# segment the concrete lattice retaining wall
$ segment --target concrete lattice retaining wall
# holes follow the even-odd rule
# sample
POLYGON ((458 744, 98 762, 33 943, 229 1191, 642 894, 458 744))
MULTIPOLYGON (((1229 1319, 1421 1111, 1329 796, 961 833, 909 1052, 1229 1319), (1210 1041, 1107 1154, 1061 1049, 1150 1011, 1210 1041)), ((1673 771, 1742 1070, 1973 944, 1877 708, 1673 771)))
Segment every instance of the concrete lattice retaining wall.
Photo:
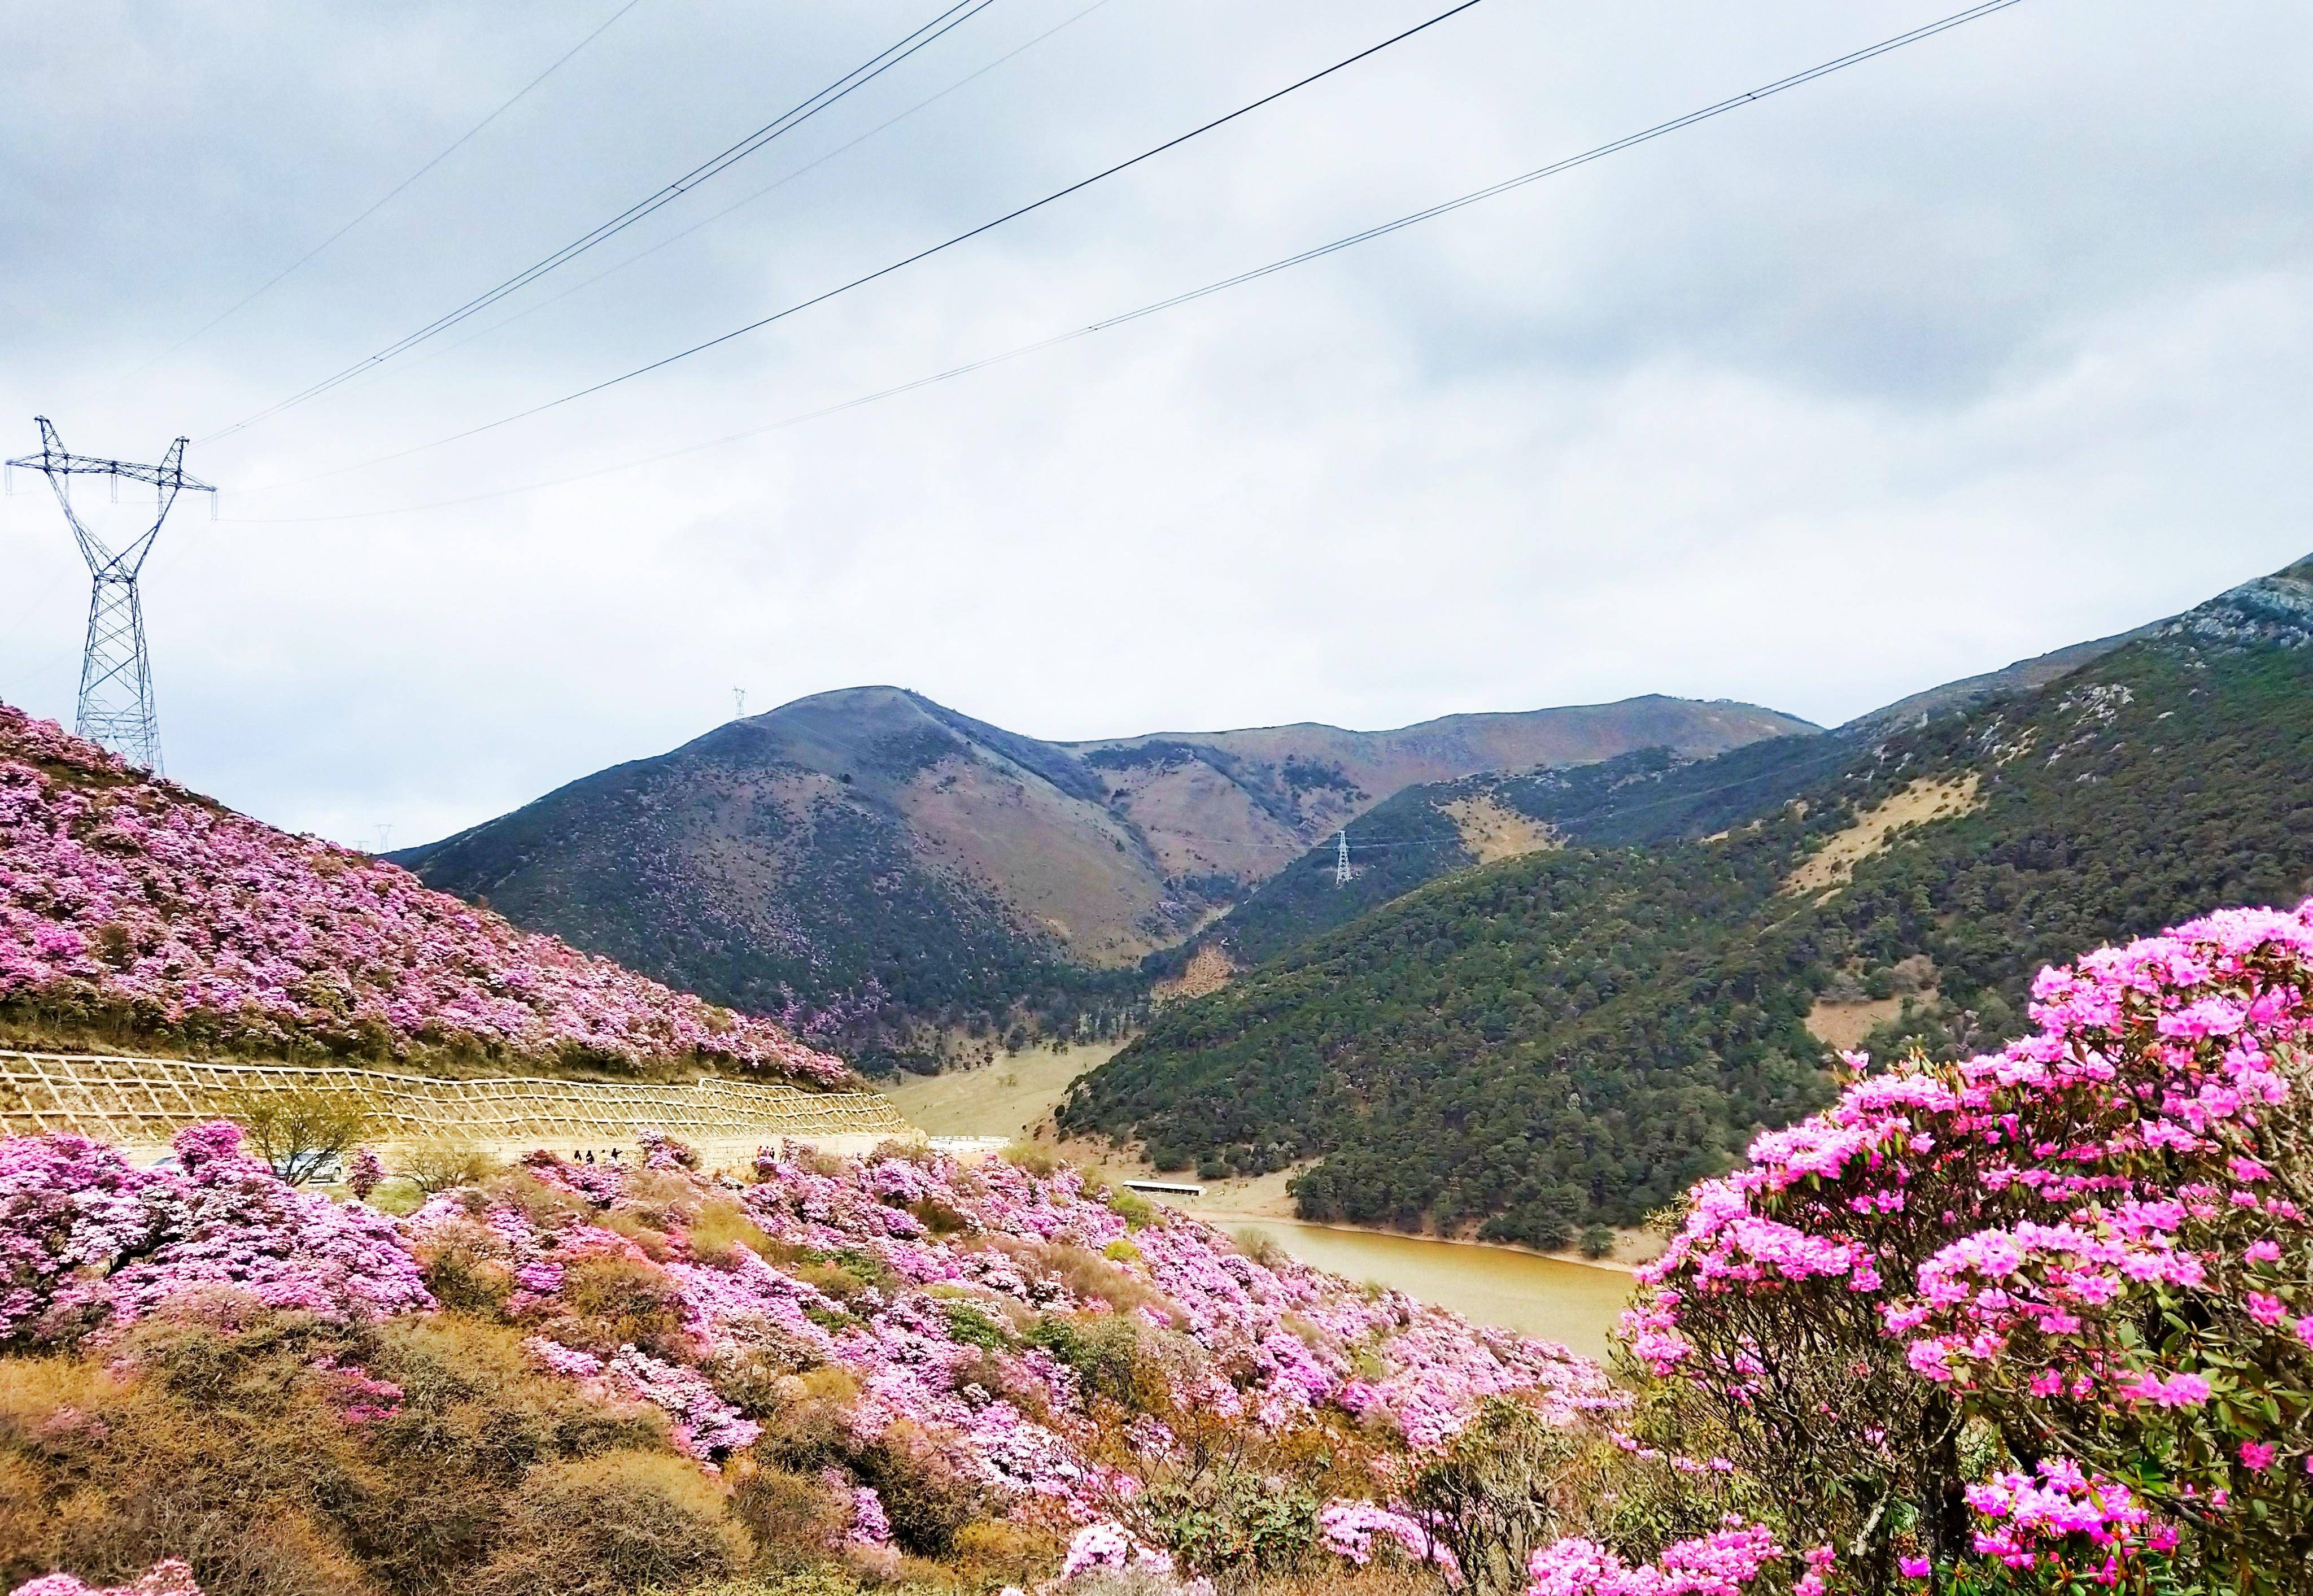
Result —
POLYGON ((638 1130, 655 1127, 696 1145, 717 1160, 743 1160, 756 1146, 796 1139, 841 1152, 859 1151, 881 1141, 920 1136, 885 1098, 875 1092, 811 1092, 785 1084, 708 1077, 666 1083, 594 1082, 547 1078, 444 1080, 352 1069, 0 1051, 0 1133, 70 1132, 136 1149, 164 1148, 175 1132, 192 1123, 225 1116, 256 1093, 319 1088, 357 1094, 373 1117, 378 1143, 469 1142, 495 1149, 631 1145, 638 1130))

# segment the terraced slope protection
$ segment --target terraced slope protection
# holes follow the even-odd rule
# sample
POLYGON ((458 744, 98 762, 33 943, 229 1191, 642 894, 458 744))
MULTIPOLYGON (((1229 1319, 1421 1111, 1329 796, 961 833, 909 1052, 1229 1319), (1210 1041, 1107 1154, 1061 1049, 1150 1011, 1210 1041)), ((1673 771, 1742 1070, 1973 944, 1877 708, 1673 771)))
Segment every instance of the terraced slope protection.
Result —
POLYGON ((1380 734, 1311 726, 1058 745, 1005 731, 896 687, 866 687, 817 695, 724 727, 668 754, 598 772, 465 833, 394 855, 427 881, 655 975, 841 1043, 848 1057, 927 1064, 939 1033, 967 1025, 1002 1031, 1028 1015, 1106 1035, 1138 1014, 1137 960, 1177 940, 1317 838, 1405 783, 1490 769, 1551 766, 1664 745, 1691 757, 1811 727, 1753 706, 1659 699, 1511 715, 1463 716, 1380 734))
POLYGON ((0 1036, 38 1042, 136 1044, 157 1050, 402 1060, 457 1068, 550 1064, 625 1072, 681 1065, 744 1068, 826 1085, 849 1079, 842 1061, 804 1045, 774 1024, 711 1005, 427 887, 407 871, 313 838, 291 836, 136 770, 54 726, 0 704, 0 1036))
POLYGON ((189 1126, 242 1115, 251 1099, 268 1093, 305 1090, 344 1094, 358 1102, 369 1118, 368 1141, 382 1146, 456 1143, 515 1155, 541 1145, 634 1145, 646 1133, 675 1135, 743 1163, 759 1148, 795 1137, 823 1145, 913 1139, 915 1133, 887 1098, 872 1091, 805 1090, 786 1082, 709 1076, 690 1080, 619 1081, 501 1076, 447 1080, 338 1066, 286 1066, 251 1063, 0 1051, 0 1136, 66 1133, 149 1151, 189 1126))
POLYGON ((1086 1079, 1060 1113, 1068 1130, 1139 1140, 1158 1164, 1253 1172, 1314 1160, 1293 1187, 1306 1216, 1459 1227, 1553 1246, 1588 1222, 1631 1223, 1828 1091, 1828 1020, 1866 1016, 1875 1054, 1917 1047, 1948 1057, 2020 1028, 2032 973, 2075 948, 2155 930, 2213 901, 2290 907, 2313 891, 2313 560, 2224 594, 2051 683, 1881 738, 1844 739, 1832 769, 1807 766, 1826 746, 1763 745, 1693 765, 1638 763, 1582 792, 1575 842, 1434 882, 1297 947, 1213 994, 1165 1009, 1142 1037, 1086 1079), (1765 795, 1748 819, 1719 815, 1729 790, 1765 795))

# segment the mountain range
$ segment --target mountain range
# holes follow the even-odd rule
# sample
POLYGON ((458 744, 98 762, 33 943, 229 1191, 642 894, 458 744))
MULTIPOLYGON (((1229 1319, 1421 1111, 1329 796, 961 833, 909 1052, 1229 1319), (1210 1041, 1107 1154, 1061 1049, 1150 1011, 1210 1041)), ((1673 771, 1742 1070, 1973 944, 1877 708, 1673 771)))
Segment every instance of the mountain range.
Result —
POLYGON ((1175 945, 1324 836, 1406 787, 1495 771, 1559 770, 1658 747, 1696 759, 1765 738, 1813 735, 1809 723, 1753 705, 1648 696, 1604 705, 1448 717, 1393 730, 1364 733, 1316 724, 1057 743, 1008 732, 894 686, 820 693, 722 727, 669 753, 600 772, 449 839, 390 855, 427 882, 714 1001, 777 1018, 866 1063, 931 1065, 963 1035, 1066 1025, 1099 1035, 1136 1019, 1144 986, 1133 967, 1150 952, 1175 945))
POLYGON ((1590 1225, 1628 1225, 1731 1160, 1753 1135, 1825 1100, 1836 1048, 1955 1057, 2020 1033, 2033 974, 2045 963, 2230 904, 2293 905, 2313 891, 2313 558, 2138 630, 1896 705, 1827 735, 1767 739, 1702 760, 1649 749, 1582 768, 1410 788, 1364 818, 1374 863, 1347 888, 1332 887, 1322 851, 1277 877, 1212 931, 1249 969, 1217 990, 1170 1004, 1061 1107, 1061 1129, 1132 1144, 1160 1168, 1194 1167, 1208 1177, 1288 1168, 1304 1216, 1462 1230, 1553 1247, 1590 1225), (1481 806, 1547 835, 1543 845, 1489 863, 1472 844, 1466 817, 1481 806))

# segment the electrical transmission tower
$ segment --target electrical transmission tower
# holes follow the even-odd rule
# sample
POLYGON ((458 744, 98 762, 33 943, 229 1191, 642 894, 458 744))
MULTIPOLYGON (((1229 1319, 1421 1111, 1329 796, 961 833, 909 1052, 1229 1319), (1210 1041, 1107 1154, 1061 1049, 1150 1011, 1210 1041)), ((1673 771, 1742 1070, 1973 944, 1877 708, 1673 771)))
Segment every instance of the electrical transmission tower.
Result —
POLYGON ((42 451, 6 463, 38 470, 47 476, 92 575, 92 586, 75 729, 76 736, 100 743, 133 765, 161 772, 162 758, 150 666, 137 586, 137 576, 180 491, 216 492, 214 487, 185 474, 180 459, 188 439, 177 437, 161 464, 151 465, 71 454, 64 449, 48 419, 38 417, 42 451), (113 551, 84 525, 71 503, 70 477, 83 474, 109 476, 116 501, 120 480, 153 485, 156 490, 157 512, 150 528, 113 551))
POLYGON ((1350 850, 1345 828, 1337 833, 1337 856, 1335 869, 1334 883, 1337 888, 1347 886, 1351 878, 1350 850))

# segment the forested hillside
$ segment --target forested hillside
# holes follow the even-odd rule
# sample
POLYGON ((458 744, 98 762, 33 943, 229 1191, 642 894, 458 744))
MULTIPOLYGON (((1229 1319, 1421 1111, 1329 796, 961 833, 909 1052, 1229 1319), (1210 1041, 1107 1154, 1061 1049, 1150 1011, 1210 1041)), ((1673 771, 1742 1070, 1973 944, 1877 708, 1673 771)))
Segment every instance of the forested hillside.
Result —
POLYGON ((1337 884, 1335 845, 1322 843, 1280 871, 1190 943, 1149 960, 1162 973, 1183 967, 1200 947, 1218 946, 1238 968, 1258 965, 1433 881, 1484 862, 1469 813, 1482 805, 1535 823, 1538 848, 1555 842, 1624 843, 1698 838, 1754 817, 1851 763, 1873 741, 1857 731, 1771 737, 1711 758, 1688 758, 1667 747, 1641 748, 1594 764, 1482 776, 1409 788, 1362 816, 1352 830, 1352 878, 1337 884))
POLYGON ((1649 837, 1713 824, 1726 794, 1755 779, 1766 811, 1719 838, 1581 842, 1439 880, 1303 946, 1218 992, 1162 1012, 1141 1039, 1084 1082, 1062 1112, 1067 1129, 1140 1139, 1158 1163, 1254 1171, 1315 1159, 1294 1187, 1306 1215, 1439 1225, 1552 1246, 1591 1221, 1626 1223, 1829 1090, 1828 1050, 1806 1024, 1825 1002, 1882 1019, 1870 1045, 1949 1053, 2016 1030, 2034 970, 2073 948, 2155 930, 2212 901, 2291 904, 2313 890, 2313 560, 2231 592, 2054 682, 1880 740, 1855 739, 1841 765, 1785 788, 1802 759, 1775 763, 1772 745, 1624 781, 1606 769, 1536 783, 1576 835, 1649 837))
POLYGON ((1860 754, 1890 735, 1970 710, 1992 699, 2028 692, 2158 629, 2156 624, 2118 636, 2080 643, 1907 696, 1824 735, 1808 730, 1762 738, 1723 752, 1697 753, 1667 745, 1640 748, 1592 763, 1503 771, 1407 787, 1359 818, 1351 829, 1354 877, 1344 887, 1335 886, 1333 845, 1324 841, 1277 873, 1186 946, 1153 956, 1149 963, 1162 974, 1179 970, 1203 947, 1218 948, 1236 968, 1256 965, 1430 881, 1485 861, 1466 817, 1472 805, 1489 805, 1534 822, 1558 840, 1611 844, 1702 837, 1755 817, 1852 763, 1860 754))

